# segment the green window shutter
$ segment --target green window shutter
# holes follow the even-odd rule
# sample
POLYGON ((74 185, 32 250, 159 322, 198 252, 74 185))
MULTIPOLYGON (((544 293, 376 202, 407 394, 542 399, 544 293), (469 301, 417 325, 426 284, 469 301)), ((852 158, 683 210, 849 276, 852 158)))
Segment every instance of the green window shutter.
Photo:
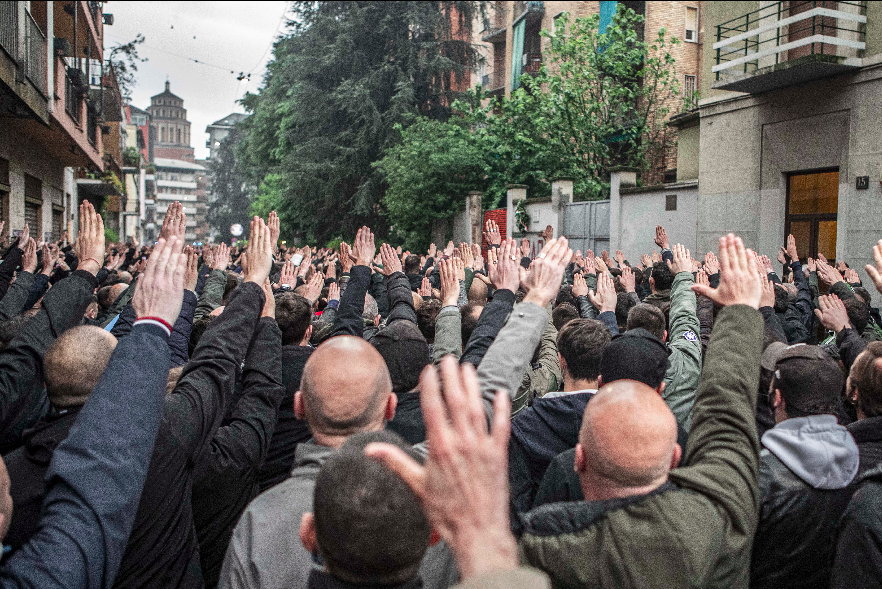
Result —
POLYGON ((523 70, 523 60, 526 19, 523 19, 513 27, 512 59, 511 76, 511 90, 514 91, 519 87, 519 79, 523 70))

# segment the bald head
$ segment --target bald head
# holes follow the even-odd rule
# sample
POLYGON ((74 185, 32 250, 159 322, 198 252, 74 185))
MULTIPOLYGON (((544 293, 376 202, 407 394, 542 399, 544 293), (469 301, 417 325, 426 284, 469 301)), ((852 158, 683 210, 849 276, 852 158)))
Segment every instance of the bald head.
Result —
POLYGON ((642 383, 630 380, 618 380, 600 389, 586 408, 579 437, 581 449, 577 448, 576 466, 587 499, 601 499, 631 495, 648 491, 666 481, 669 470, 679 462, 681 451, 677 443, 677 427, 675 418, 657 391, 642 383))
MULTIPOLYGON (((303 413, 315 437, 328 436, 343 439, 353 433, 383 428, 385 420, 392 417, 388 414, 392 385, 388 370, 381 354, 362 338, 350 336, 338 336, 328 340, 317 348, 305 365, 298 397, 295 401, 295 411, 303 413)), ((394 415, 394 400, 391 409, 394 415)))
POLYGON ((57 407, 65 407, 82 405, 98 382, 117 344, 116 338, 107 331, 98 327, 86 325, 75 327, 66 331, 59 336, 46 353, 43 360, 45 381, 50 401, 57 407))
POLYGON ((476 279, 472 283, 468 293, 468 302, 483 305, 487 302, 488 289, 486 284, 482 280, 476 279))

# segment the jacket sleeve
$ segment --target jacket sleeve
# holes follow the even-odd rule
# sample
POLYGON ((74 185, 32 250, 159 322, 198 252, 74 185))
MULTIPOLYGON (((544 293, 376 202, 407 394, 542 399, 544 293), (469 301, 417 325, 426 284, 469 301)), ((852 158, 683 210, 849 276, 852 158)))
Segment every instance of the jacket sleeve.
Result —
POLYGON ((838 281, 830 287, 829 294, 834 294, 843 300, 855 296, 852 288, 849 284, 844 281, 838 281))
POLYGON ((494 292, 493 298, 483 309, 476 326, 467 343, 460 360, 462 364, 468 362, 477 367, 482 363, 487 351, 499 334, 511 312, 515 302, 515 295, 512 291, 505 289, 499 289, 494 292))
POLYGON ((133 280, 126 290, 122 292, 109 308, 102 314, 98 318, 101 327, 106 327, 114 317, 120 314, 124 308, 130 301, 134 293, 136 281, 134 278, 133 280))
POLYGON ((511 397, 517 393, 525 372, 529 367, 532 357, 540 342, 541 336, 549 320, 547 309, 531 303, 522 303, 515 306, 508 320, 498 334, 478 367, 477 372, 481 387, 482 397, 487 415, 492 416, 493 401, 497 391, 506 391, 511 397))
POLYGON ((764 321, 764 326, 770 330, 780 342, 787 343, 787 338, 780 320, 775 312, 773 307, 766 306, 759 309, 764 321))
POLYGON ((259 320, 265 299, 263 291, 257 284, 246 282, 236 288, 230 296, 225 312, 212 321, 199 341, 192 358, 186 366, 173 392, 167 397, 165 414, 163 427, 176 434, 182 452, 192 459, 201 455, 204 448, 216 433, 232 395, 237 373, 244 360, 252 336, 259 320))
POLYGON ((725 521, 718 524, 743 537, 753 537, 757 523, 760 499, 758 485, 759 441, 757 435, 755 419, 757 387, 763 338, 763 325, 760 313, 746 306, 738 305, 723 308, 718 315, 705 362, 705 366, 693 409, 692 425, 685 454, 686 467, 671 470, 670 478, 674 483, 703 495, 716 505, 725 521))
POLYGON ((130 301, 121 311, 118 319, 111 330, 111 334, 120 339, 129 335, 136 319, 136 315, 130 301))
POLYGON ((243 473, 260 469, 276 426, 277 412, 286 391, 282 383, 281 333, 274 318, 265 317, 260 319, 246 358, 242 377, 243 393, 236 404, 229 422, 218 429, 210 445, 207 459, 200 462, 200 466, 210 472, 223 472, 232 467, 243 473))
POLYGON ((410 283, 408 279, 403 272, 395 272, 390 275, 384 277, 384 281, 389 301, 390 310, 387 319, 387 325, 397 321, 405 320, 416 324, 417 320, 410 283))
POLYGON ((209 314, 222 304, 227 279, 226 272, 222 270, 216 269, 211 271, 210 275, 206 280, 202 293, 199 297, 193 318, 194 322, 209 314))
POLYGON ((616 317, 614 311, 607 311, 597 315, 596 319, 602 322, 613 337, 619 334, 618 326, 616 317))
POLYGON ((352 266, 346 291, 341 294, 337 315, 334 321, 334 327, 329 337, 341 335, 349 335, 363 338, 363 316, 365 296, 371 277, 370 268, 366 266, 352 266))
POLYGON ((463 354, 462 345, 461 322, 461 313, 457 306, 449 305, 442 308, 439 312, 436 318, 434 343, 433 348, 433 363, 438 364, 445 355, 452 354, 459 359, 463 354))
POLYGON ((68 278, 56 284, 44 297, 42 308, 26 325, 24 329, 0 353, 0 422, 5 428, 9 409, 13 403, 20 401, 24 395, 33 390, 32 382, 43 380, 42 363, 43 356, 54 341, 61 333, 79 324, 96 284, 94 276, 84 271, 76 271, 68 278))
POLYGON ((13 276, 16 269, 21 263, 23 255, 23 250, 16 244, 10 248, 0 265, 0 300, 5 296, 9 287, 13 276))
POLYGON ((370 280, 369 293, 373 296, 377 303, 378 311, 382 318, 388 317, 390 310, 390 304, 383 276, 380 272, 371 273, 370 280))
POLYGON ((700 327, 700 335, 702 347, 702 358, 704 358, 710 339, 714 323, 713 311, 714 307, 713 302, 709 298, 702 296, 696 296, 696 313, 700 327))
POLYGON ((580 317, 584 319, 598 319, 598 311, 590 301, 589 297, 583 295, 577 297, 578 309, 580 317))
POLYGON ((189 342, 193 324, 193 318, 197 302, 197 297, 195 292, 185 289, 181 311, 173 327, 173 331, 168 341, 172 356, 172 367, 179 366, 186 364, 189 359, 189 342))
POLYGON ((691 421, 691 415, 702 368, 702 347, 698 336, 700 329, 697 313, 696 297, 690 287, 694 284, 691 272, 678 272, 674 278, 671 292, 670 327, 668 336, 669 346, 672 351, 670 364, 675 368, 676 372, 663 393, 663 397, 677 419, 678 424, 689 432, 691 421))
POLYGON ((861 352, 863 352, 867 345, 856 329, 852 327, 840 330, 836 335, 836 342, 839 349, 839 354, 845 367, 846 373, 850 372, 851 367, 861 352))
POLYGON ((169 364, 165 330, 157 326, 140 324, 116 348, 98 384, 86 402, 68 436, 54 451, 46 478, 46 491, 37 532, 0 570, 1 586, 52 589, 108 589, 112 586, 125 550, 136 514, 161 419, 169 364))
POLYGON ((528 390, 518 392, 524 393, 521 397, 517 397, 512 400, 512 415, 520 411, 531 401, 534 396, 541 397, 553 390, 560 390, 556 388, 562 384, 562 377, 556 342, 558 332, 550 318, 540 339, 538 359, 538 366, 534 367, 530 374, 528 390))
POLYGON ((798 293, 796 301, 790 307, 787 314, 798 318, 807 331, 811 331, 814 314, 813 316, 812 300, 808 282, 802 270, 801 264, 798 260, 794 260, 791 265, 794 275, 794 281, 798 288, 798 293), (798 311, 798 315, 793 313, 794 308, 798 311))
POLYGON ((29 292, 28 298, 23 307, 24 309, 28 309, 34 306, 38 302, 40 298, 44 296, 49 287, 50 280, 50 276, 42 273, 37 274, 29 292))
POLYGON ((207 280, 213 269, 207 264, 203 264, 198 273, 197 278, 197 283, 195 288, 195 292, 197 296, 197 298, 202 295, 207 280))
POLYGON ((25 305, 29 297, 31 289, 35 281, 35 276, 31 272, 23 271, 18 274, 15 282, 10 285, 5 296, 0 301, 0 321, 5 321, 19 314, 25 309, 25 305))

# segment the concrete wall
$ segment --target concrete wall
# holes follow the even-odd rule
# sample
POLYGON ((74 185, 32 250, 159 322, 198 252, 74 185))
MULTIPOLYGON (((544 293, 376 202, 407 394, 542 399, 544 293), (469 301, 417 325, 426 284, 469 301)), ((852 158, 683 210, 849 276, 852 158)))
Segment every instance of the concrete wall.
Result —
POLYGON ((698 186, 696 182, 684 182, 648 189, 623 189, 620 196, 622 221, 617 239, 611 239, 611 243, 618 243, 618 249, 622 250, 628 260, 636 264, 644 253, 648 254, 658 249, 654 242, 656 225, 662 225, 666 230, 672 245, 678 243, 685 245, 696 258, 696 221, 698 194, 698 186), (672 211, 666 211, 666 199, 668 195, 677 195, 677 209, 672 211))
POLYGON ((849 74, 765 94, 723 101, 703 107, 701 119, 697 246, 702 251, 715 248, 719 234, 733 231, 743 236, 748 245, 770 256, 784 241, 787 173, 838 166, 840 176, 837 235, 837 256, 863 274, 863 265, 872 259, 871 247, 882 235, 882 199, 879 194, 882 169, 882 100, 882 67, 874 66, 849 74), (855 190, 855 177, 870 175, 870 190, 855 190))
POLYGON ((696 120, 696 125, 682 128, 678 131, 676 170, 677 168, 677 181, 697 180, 699 175, 699 127, 696 120))

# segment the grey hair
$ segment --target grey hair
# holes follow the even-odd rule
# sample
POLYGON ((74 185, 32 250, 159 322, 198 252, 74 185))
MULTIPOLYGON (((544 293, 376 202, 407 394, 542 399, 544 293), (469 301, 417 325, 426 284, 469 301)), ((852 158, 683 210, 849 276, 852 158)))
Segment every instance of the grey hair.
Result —
POLYGON ((364 307, 362 317, 366 320, 373 322, 379 313, 377 301, 375 300, 373 296, 366 292, 364 307))

